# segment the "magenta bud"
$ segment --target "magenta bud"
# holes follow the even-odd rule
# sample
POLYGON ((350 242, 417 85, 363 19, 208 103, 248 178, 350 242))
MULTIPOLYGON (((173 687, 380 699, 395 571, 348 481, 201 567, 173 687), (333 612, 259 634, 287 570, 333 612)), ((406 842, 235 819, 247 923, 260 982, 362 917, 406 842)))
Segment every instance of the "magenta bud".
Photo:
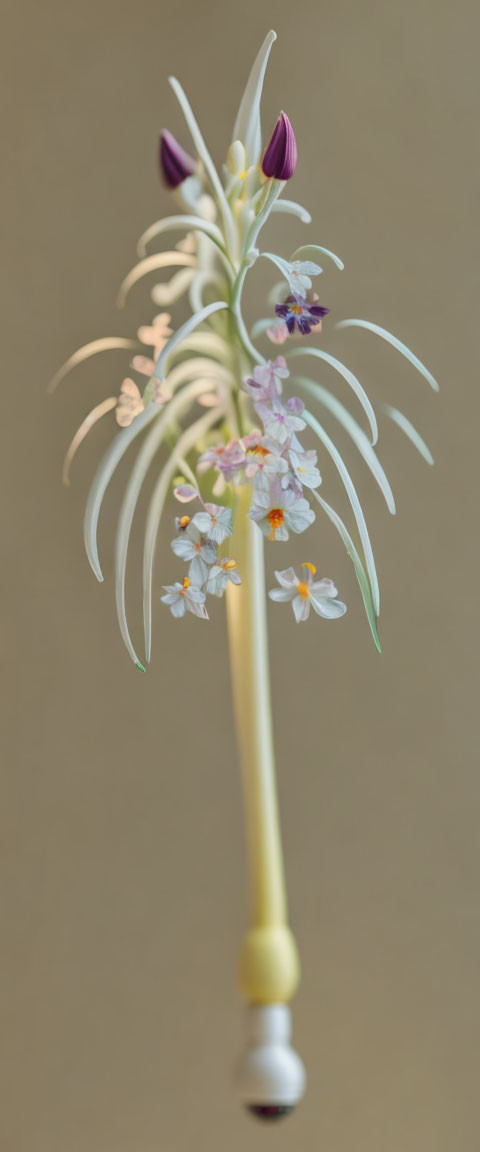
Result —
POLYGON ((268 177, 283 181, 290 179, 293 175, 297 164, 298 154, 294 132, 288 117, 285 113, 281 112, 274 129, 272 136, 263 156, 262 163, 263 173, 268 177))
POLYGON ((195 172, 196 164, 194 160, 180 145, 175 138, 167 129, 161 132, 159 144, 159 157, 160 169, 167 186, 174 189, 195 172))

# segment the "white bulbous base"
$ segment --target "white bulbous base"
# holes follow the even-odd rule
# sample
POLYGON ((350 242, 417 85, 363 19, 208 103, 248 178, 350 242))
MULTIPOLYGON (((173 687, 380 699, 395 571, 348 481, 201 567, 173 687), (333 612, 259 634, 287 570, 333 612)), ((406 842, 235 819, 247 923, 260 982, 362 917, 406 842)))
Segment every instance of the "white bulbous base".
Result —
POLYGON ((253 1005, 247 1007, 247 1046, 235 1067, 235 1084, 240 1099, 249 1110, 262 1119, 276 1119, 289 1113, 303 1096, 306 1084, 305 1068, 299 1056, 290 1045, 291 1027, 291 1015, 289 1007, 285 1004, 253 1005))

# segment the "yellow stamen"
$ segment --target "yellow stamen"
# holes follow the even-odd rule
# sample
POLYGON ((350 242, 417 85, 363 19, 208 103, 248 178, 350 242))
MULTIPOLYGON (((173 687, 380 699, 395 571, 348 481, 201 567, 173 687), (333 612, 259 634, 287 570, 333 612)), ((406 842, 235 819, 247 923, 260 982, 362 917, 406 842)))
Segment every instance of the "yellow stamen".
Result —
POLYGON ((309 562, 302 562, 302 567, 306 567, 312 575, 315 575, 317 570, 316 569, 315 565, 309 562))
POLYGON ((297 594, 302 598, 306 600, 310 597, 310 592, 308 584, 304 582, 299 582, 297 588, 297 594))
POLYGON ((247 174, 247 170, 245 169, 243 169, 238 175, 239 179, 243 181, 244 180, 245 180, 247 174))
POLYGON ((185 515, 180 518, 179 523, 181 528, 184 529, 187 527, 190 522, 190 518, 191 519, 188 515, 185 515))
POLYGON ((183 584, 183 589, 181 594, 189 588, 191 583, 190 579, 188 577, 184 577, 183 584))
POLYGON ((232 559, 228 559, 221 561, 221 567, 226 571, 235 569, 237 565, 236 560, 232 559))
POLYGON ((303 310, 301 305, 292 305, 291 303, 290 307, 290 311, 296 315, 301 315, 303 310))

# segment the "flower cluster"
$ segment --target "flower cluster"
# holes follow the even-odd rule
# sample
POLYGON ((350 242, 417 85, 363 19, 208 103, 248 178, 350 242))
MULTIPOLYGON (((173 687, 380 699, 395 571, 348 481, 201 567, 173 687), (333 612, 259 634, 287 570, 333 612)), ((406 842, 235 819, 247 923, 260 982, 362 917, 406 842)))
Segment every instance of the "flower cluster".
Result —
MULTIPOLYGON (((189 612, 205 619, 207 595, 221 596, 228 583, 240 583, 235 560, 223 557, 223 545, 239 516, 238 552, 245 584, 252 579, 241 545, 251 520, 268 540, 280 542, 306 530, 316 519, 308 498, 338 532, 352 562, 375 644, 380 651, 377 623, 380 598, 374 555, 363 509, 344 457, 321 420, 324 410, 350 439, 381 491, 390 514, 396 512, 393 492, 375 448, 379 433, 378 417, 363 387, 349 366, 323 348, 322 322, 328 311, 313 290, 313 279, 322 274, 324 261, 342 271, 344 262, 328 248, 307 241, 289 257, 262 249, 261 232, 273 212, 296 217, 303 225, 312 222, 308 211, 294 200, 282 198, 287 182, 294 178, 298 157, 294 129, 283 110, 270 133, 261 132, 261 96, 267 62, 276 34, 268 33, 251 69, 222 166, 218 171, 186 94, 176 77, 169 78, 191 136, 189 150, 165 128, 158 144, 159 174, 174 203, 173 213, 149 226, 138 241, 138 260, 120 285, 118 303, 122 308, 133 287, 152 274, 172 270, 150 288, 157 315, 132 338, 102 337, 78 349, 54 375, 52 391, 68 372, 96 353, 129 349, 130 361, 118 394, 107 396, 84 417, 66 453, 63 476, 68 485, 71 462, 86 435, 101 418, 114 413, 119 429, 95 476, 87 505, 84 532, 87 555, 98 579, 102 579, 97 537, 100 508, 113 473, 134 441, 140 446, 120 511, 116 548, 116 599, 121 633, 133 662, 143 668, 129 633, 125 599, 127 554, 135 509, 150 467, 159 469, 147 515, 143 569, 143 607, 147 661, 151 653, 152 602, 158 529, 167 497, 179 473, 192 480, 191 492, 199 500, 198 483, 210 468, 216 473, 211 498, 229 505, 203 504, 193 517, 179 517, 173 551, 189 565, 186 580, 165 587, 164 601, 177 617, 189 612), (305 450, 299 438, 307 425, 334 466, 350 505, 352 524, 348 525, 318 491, 321 481, 315 450, 305 450), (260 258, 274 265, 283 279, 270 288, 267 314, 248 328, 243 313, 246 285, 260 258), (327 366, 326 382, 298 374, 297 385, 309 400, 309 411, 297 396, 283 394, 289 374, 285 358, 268 359, 262 342, 266 338, 292 362, 305 355, 316 368, 327 366), (347 383, 368 422, 369 434, 335 392, 335 375, 347 383), (186 296, 188 318, 170 327, 170 309, 186 296), (162 241, 178 230, 182 236, 171 245, 162 241), (238 489, 250 485, 251 502, 238 489)), ((313 567, 306 564, 304 578, 297 579, 291 568, 277 574, 279 598, 291 600, 296 620, 306 620, 311 604, 318 615, 336 617, 345 610, 329 580, 313 581, 313 567)), ((393 334, 368 320, 346 319, 337 322, 336 329, 364 329, 388 344, 437 390, 436 380, 416 355, 393 334)), ((383 409, 429 463, 433 462, 428 447, 405 415, 389 405, 383 409)))
POLYGON ((181 582, 164 586, 166 593, 161 599, 168 606, 175 617, 182 617, 188 611, 201 618, 208 619, 205 601, 208 593, 221 598, 229 582, 235 585, 242 583, 236 561, 230 557, 218 557, 218 549, 232 533, 232 509, 201 501, 199 494, 193 486, 183 485, 176 489, 175 495, 183 504, 197 498, 202 502, 202 510, 192 516, 184 515, 176 518, 177 537, 172 541, 171 547, 176 556, 189 564, 188 576, 181 582))

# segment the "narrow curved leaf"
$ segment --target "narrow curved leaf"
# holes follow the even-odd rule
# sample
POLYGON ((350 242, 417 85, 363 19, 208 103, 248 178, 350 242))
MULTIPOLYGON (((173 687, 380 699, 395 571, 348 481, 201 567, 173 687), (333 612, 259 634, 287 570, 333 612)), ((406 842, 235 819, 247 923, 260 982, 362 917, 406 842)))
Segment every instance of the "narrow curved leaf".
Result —
POLYGON ((386 404, 383 409, 388 416, 393 420, 404 433, 416 448, 425 461, 430 465, 434 465, 434 459, 427 445, 414 426, 399 410, 386 404))
POLYGON ((47 391, 52 394, 64 377, 74 368, 87 359, 104 351, 126 349, 132 349, 138 347, 138 342, 133 340, 117 337, 106 337, 98 339, 83 346, 76 350, 68 360, 62 365, 49 383, 47 391))
POLYGON ((358 327, 363 328, 377 335, 390 344, 406 358, 427 381, 434 391, 439 391, 439 386, 437 381, 423 363, 407 346, 391 333, 387 330, 375 324, 368 321, 356 319, 347 319, 337 323, 336 328, 358 327))
POLYGON ((377 620, 369 582, 362 563, 351 537, 346 527, 340 517, 332 507, 320 496, 318 492, 314 490, 314 495, 341 536, 347 552, 352 560, 362 595, 367 616, 377 651, 382 652, 378 633, 377 620))
POLYGON ((303 223, 307 224, 311 223, 312 218, 309 212, 301 205, 296 202, 287 199, 281 198, 276 200, 271 209, 272 212, 281 212, 293 215, 299 218, 303 223))
POLYGON ((188 254, 177 251, 168 251, 170 252, 155 253, 144 258, 133 267, 124 279, 120 287, 117 299, 117 306, 121 309, 124 305, 129 291, 141 278, 153 271, 176 266, 186 266, 193 268, 197 265, 194 257, 188 254))
POLYGON ((304 245, 295 250, 291 258, 292 261, 298 259, 302 260, 316 257, 318 254, 325 255, 330 258, 340 271, 344 269, 344 263, 337 255, 330 250, 321 246, 309 244, 310 245, 304 245))
POLYGON ((347 409, 331 392, 316 381, 306 378, 297 376, 294 381, 302 387, 327 408, 344 428, 362 456, 379 486, 391 515, 396 513, 395 504, 393 493, 387 477, 381 464, 364 431, 347 409))
POLYGON ((341 477, 356 520, 358 530, 364 553, 366 566, 369 577, 375 613, 379 616, 379 588, 373 552, 362 508, 354 485, 342 458, 335 445, 318 421, 308 410, 304 409, 302 417, 316 433, 331 457, 341 477))
POLYGON ((240 140, 244 144, 247 157, 247 167, 258 163, 262 147, 260 114, 260 105, 265 73, 271 48, 277 37, 275 31, 270 29, 255 60, 240 104, 233 131, 232 141, 240 140))
POLYGON ((70 468, 73 460, 79 447, 90 430, 104 415, 116 407, 117 401, 117 396, 107 398, 89 412, 77 430, 70 444, 64 459, 62 477, 62 481, 65 486, 70 486, 70 468))
POLYGON ((158 418, 159 408, 151 402, 134 420, 130 426, 120 431, 110 445, 100 464, 90 489, 87 501, 84 520, 84 539, 87 555, 92 568, 98 580, 103 582, 103 576, 98 555, 97 534, 98 520, 105 492, 118 464, 132 442, 154 418, 158 418))
POLYGON ((174 92, 182 110, 194 144, 208 176, 215 194, 222 215, 228 247, 231 252, 235 251, 237 238, 233 216, 222 185, 198 124, 185 92, 176 77, 170 77, 169 82, 174 92))
POLYGON ((165 373, 165 367, 168 359, 174 349, 178 346, 198 327, 203 323, 212 315, 217 312, 228 308, 228 304, 224 301, 218 301, 207 306, 187 319, 185 322, 169 339, 162 350, 155 364, 155 375, 158 379, 163 380, 165 373))
POLYGON ((307 346, 285 351, 287 359, 295 358, 300 356, 311 355, 326 362, 344 378, 359 400, 367 417, 370 427, 373 445, 378 441, 378 427, 376 417, 371 403, 365 391, 356 377, 342 362, 323 350, 307 346))

